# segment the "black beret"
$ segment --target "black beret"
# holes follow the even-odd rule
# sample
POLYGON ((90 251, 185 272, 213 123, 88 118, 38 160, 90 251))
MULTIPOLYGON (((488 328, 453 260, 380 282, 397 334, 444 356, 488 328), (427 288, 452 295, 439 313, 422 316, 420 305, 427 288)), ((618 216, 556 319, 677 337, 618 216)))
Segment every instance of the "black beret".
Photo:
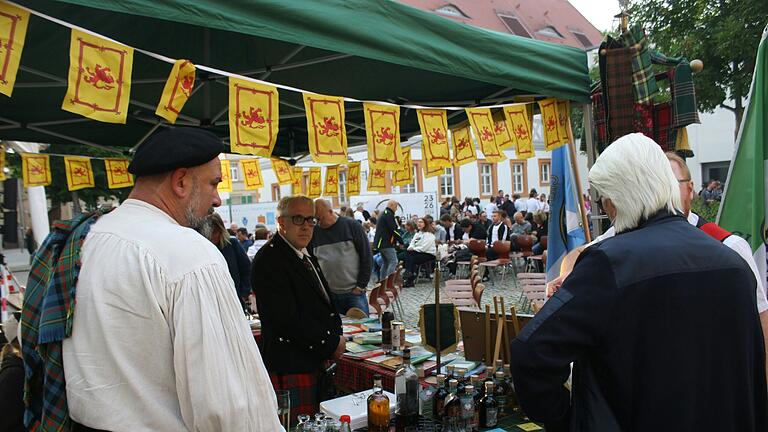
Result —
POLYGON ((187 127, 180 127, 164 130, 151 136, 138 148, 128 168, 129 172, 137 176, 155 175, 172 171, 178 168, 182 168, 198 166, 206 163, 217 157, 224 149, 221 139, 211 132, 203 129, 187 127))

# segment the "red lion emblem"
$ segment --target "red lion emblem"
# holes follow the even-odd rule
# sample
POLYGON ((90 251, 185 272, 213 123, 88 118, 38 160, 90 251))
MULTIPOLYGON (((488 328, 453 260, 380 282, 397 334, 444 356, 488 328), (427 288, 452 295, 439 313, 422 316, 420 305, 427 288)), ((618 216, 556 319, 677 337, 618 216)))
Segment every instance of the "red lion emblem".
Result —
POLYGON ((91 84, 96 88, 102 90, 110 90, 114 87, 115 79, 110 73, 110 68, 100 66, 102 65, 97 64, 94 71, 91 71, 90 68, 86 68, 85 70, 88 75, 84 79, 85 82, 91 84))
POLYGON ((481 132, 481 140, 484 141, 489 141, 493 140, 494 136, 492 132, 485 126, 484 126, 481 132))
POLYGON ((518 125, 516 129, 514 130, 515 134, 518 139, 525 139, 529 137, 527 129, 522 126, 524 125, 518 125))
POLYGON ((446 139, 446 135, 438 128, 434 128, 432 132, 429 134, 430 140, 436 144, 440 144, 443 143, 446 139))
POLYGON ((356 175, 350 175, 349 180, 350 183, 356 183, 358 180, 358 176, 356 175))
POLYGON ((283 175, 287 174, 288 172, 286 168, 282 166, 279 166, 277 170, 278 174, 283 175))
POLYGON ((182 92, 188 97, 191 95, 191 92, 194 86, 194 77, 190 75, 189 75, 185 77, 184 77, 181 83, 180 87, 182 92))
POLYGON ((240 115, 241 119, 241 125, 254 129, 261 129, 266 127, 267 120, 261 114, 262 108, 254 109, 253 107, 249 107, 249 111, 247 114, 244 110, 240 115))
POLYGON ((313 179, 311 183, 311 186, 314 188, 316 188, 320 186, 320 181, 317 179, 313 179))
POLYGON ((381 169, 376 169, 375 171, 374 169, 373 176, 375 178, 381 178, 383 179, 385 175, 384 171, 380 170, 381 169))
POLYGON ((505 123, 502 121, 495 123, 494 129, 494 133, 498 135, 499 134, 506 132, 506 130, 505 123))
POLYGON ((320 129, 319 134, 331 138, 339 135, 340 125, 335 121, 335 117, 324 117, 323 122, 318 122, 315 127, 320 129))
POLYGON ((337 179, 334 177, 329 177, 327 180, 327 184, 329 185, 333 185, 337 184, 337 179))
POLYGON ((120 175, 125 175, 127 174, 127 170, 122 166, 119 166, 111 168, 111 172, 115 175, 122 176, 120 175))
POLYGON ((554 131, 556 127, 556 121, 554 117, 549 117, 547 118, 546 127, 547 131, 554 131))
POLYGON ((258 175, 257 171, 252 169, 247 171, 247 175, 250 177, 257 177, 258 175))
POLYGON ((395 140, 395 135, 390 131, 390 127, 381 127, 379 132, 374 132, 375 140, 376 144, 390 144, 395 140))
POLYGON ((87 177, 87 173, 85 169, 82 167, 76 167, 72 172, 73 176, 80 177, 87 177))
POLYGON ((457 149, 460 151, 469 148, 469 139, 466 137, 460 139, 457 144, 457 149))
POLYGON ((39 166, 40 165, 31 164, 29 168, 30 172, 35 175, 43 175, 44 173, 43 167, 39 166))

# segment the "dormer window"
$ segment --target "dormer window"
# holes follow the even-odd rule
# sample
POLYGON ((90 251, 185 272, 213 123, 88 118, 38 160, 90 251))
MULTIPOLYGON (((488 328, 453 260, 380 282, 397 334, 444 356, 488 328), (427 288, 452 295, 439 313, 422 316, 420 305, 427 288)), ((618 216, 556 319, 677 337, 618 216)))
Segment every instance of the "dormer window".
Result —
POLYGON ((549 37, 562 39, 564 37, 552 26, 546 26, 541 29, 537 31, 538 34, 549 37))
POLYGON ((498 14, 497 16, 501 19, 510 32, 516 35, 529 38, 532 38, 531 34, 529 33, 518 18, 512 15, 498 14))
POLYGON ((436 12, 445 15, 460 18, 470 18, 455 6, 449 4, 434 10, 436 12))

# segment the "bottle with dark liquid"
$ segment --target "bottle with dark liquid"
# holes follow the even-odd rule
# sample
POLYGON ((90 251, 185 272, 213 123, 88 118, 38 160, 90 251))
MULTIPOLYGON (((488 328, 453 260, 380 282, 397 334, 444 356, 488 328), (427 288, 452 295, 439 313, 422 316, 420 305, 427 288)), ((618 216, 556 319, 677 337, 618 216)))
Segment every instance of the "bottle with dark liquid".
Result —
POLYGON ((485 382, 485 396, 480 400, 479 415, 480 428, 491 428, 497 426, 498 408, 498 403, 494 397, 494 386, 493 382, 485 382))
POLYGON ((393 313, 389 311, 382 312, 381 322, 382 326, 382 350, 388 355, 392 350, 392 334, 391 323, 394 319, 393 313))
POLYGON ((510 413, 507 405, 508 399, 507 399, 510 389, 507 382, 504 377, 504 372, 498 371, 494 374, 496 375, 495 392, 495 396, 498 403, 498 410, 499 416, 506 415, 510 413))
POLYGON ((514 388, 514 384, 511 375, 510 365, 505 363, 504 368, 504 378, 509 390, 507 397, 507 412, 512 413, 519 405, 516 394, 514 388))
POLYGON ((499 359, 498 358, 495 362, 495 365, 494 374, 497 372, 502 371, 503 373, 503 360, 499 359))
POLYGON ((446 366, 446 379, 448 382, 453 379, 455 379, 455 366, 453 365, 450 365, 446 366))
POLYGON ((459 396, 457 393, 457 387, 458 383, 456 379, 449 380, 449 394, 445 400, 442 422, 443 427, 442 431, 456 431, 461 415, 461 404, 459 396))
POLYGON ((494 382, 495 379, 493 367, 492 366, 488 366, 486 367, 485 376, 482 382, 494 382))
POLYGON ((456 379, 458 383, 457 390, 458 395, 463 395, 464 393, 464 388, 466 384, 466 369, 462 368, 457 368, 455 369, 456 373, 456 379))
POLYGON ((465 388, 465 393, 460 397, 461 409, 461 417, 463 430, 466 432, 474 432, 478 430, 478 418, 476 415, 476 405, 474 399, 474 387, 468 384, 465 388))
POLYGON ((445 399, 449 393, 446 387, 446 376, 440 373, 437 377, 437 389, 433 397, 433 403, 432 408, 433 416, 437 422, 441 422, 444 409, 445 399))
POLYGON ((367 409, 368 431, 373 432, 386 432, 389 430, 390 410, 390 402, 388 397, 383 393, 382 384, 382 375, 374 374, 373 393, 367 398, 367 409))
POLYGON ((403 363, 396 373, 395 382, 396 406, 396 427, 398 431, 415 430, 418 424, 419 408, 419 384, 418 377, 413 367, 410 362, 410 349, 407 348, 403 350, 403 363))

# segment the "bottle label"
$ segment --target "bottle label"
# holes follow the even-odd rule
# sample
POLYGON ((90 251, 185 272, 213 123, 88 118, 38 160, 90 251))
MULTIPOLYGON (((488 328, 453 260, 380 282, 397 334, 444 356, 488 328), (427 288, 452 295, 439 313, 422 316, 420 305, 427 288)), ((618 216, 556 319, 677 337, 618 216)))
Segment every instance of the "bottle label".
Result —
POLYGON ((497 396, 497 398, 499 405, 499 412, 501 413, 505 413, 506 411, 507 396, 497 396))
POLYGON ((495 408, 488 408, 486 412, 486 423, 485 427, 495 427, 497 424, 497 409, 495 408))

